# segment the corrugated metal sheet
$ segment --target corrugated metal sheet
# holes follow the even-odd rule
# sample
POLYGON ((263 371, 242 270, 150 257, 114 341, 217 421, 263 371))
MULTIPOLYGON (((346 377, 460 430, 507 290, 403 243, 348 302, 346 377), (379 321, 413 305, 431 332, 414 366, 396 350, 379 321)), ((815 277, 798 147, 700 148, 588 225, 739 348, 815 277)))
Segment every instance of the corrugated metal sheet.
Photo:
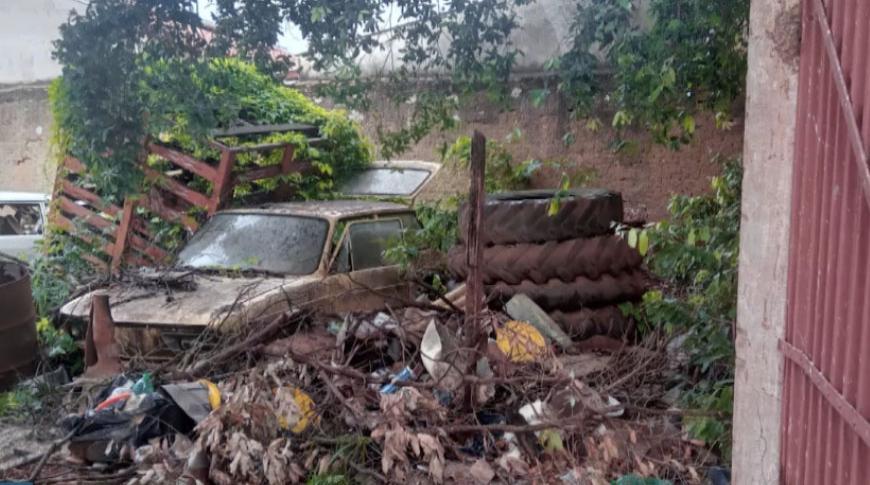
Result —
POLYGON ((866 153, 870 142, 870 0, 804 0, 802 38, 789 271, 789 298, 785 338, 780 345, 785 361, 782 432, 781 481, 791 484, 864 484, 870 481, 870 296, 870 171, 866 153))

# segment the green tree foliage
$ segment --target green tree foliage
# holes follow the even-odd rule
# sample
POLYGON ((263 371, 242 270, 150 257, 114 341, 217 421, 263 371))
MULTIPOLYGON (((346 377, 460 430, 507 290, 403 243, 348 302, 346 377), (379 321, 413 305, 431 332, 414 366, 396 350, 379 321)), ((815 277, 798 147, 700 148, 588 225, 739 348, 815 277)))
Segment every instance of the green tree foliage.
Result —
MULTIPOLYGON (((136 142, 130 143, 131 157, 120 159, 107 155, 105 146, 100 145, 101 152, 95 153, 88 142, 95 136, 93 125, 78 122, 80 108, 73 103, 75 89, 74 82, 64 77, 57 80, 51 90, 52 106, 63 146, 61 150, 85 160, 94 184, 102 195, 119 197, 140 189, 141 175, 136 164, 141 154, 144 136, 177 146, 201 159, 216 161, 220 152, 209 144, 209 132, 214 129, 231 126, 241 121, 257 124, 272 124, 290 121, 311 124, 320 128, 320 145, 312 147, 304 135, 293 132, 269 135, 255 142, 293 141, 297 148, 296 158, 311 161, 316 170, 314 175, 296 181, 303 197, 327 194, 336 180, 366 165, 370 161, 372 149, 369 143, 360 136, 358 129, 341 111, 326 110, 295 90, 281 86, 249 64, 230 57, 201 62, 155 59, 148 62, 143 59, 141 77, 131 94, 145 111, 146 125, 137 127, 136 142)), ((238 165, 272 165, 280 163, 281 151, 273 151, 265 154, 249 153, 238 155, 238 165)), ((245 144, 240 140, 224 140, 230 143, 245 144)))
MULTIPOLYGON (((455 0, 445 3, 432 0, 257 0, 217 0, 213 31, 206 36, 192 0, 92 0, 84 13, 72 16, 62 28, 55 55, 62 64, 69 87, 69 125, 87 125, 88 137, 71 141, 72 149, 100 167, 100 173, 123 185, 133 183, 117 174, 135 155, 146 125, 153 122, 149 107, 136 94, 145 70, 157 59, 173 61, 176 98, 196 92, 189 71, 208 66, 202 60, 234 54, 254 63, 261 72, 282 77, 290 60, 276 57, 272 49, 285 21, 297 25, 310 48, 306 55, 317 69, 334 74, 334 80, 320 90, 348 108, 364 109, 371 106, 370 88, 380 84, 396 104, 413 106, 409 122, 397 130, 378 130, 384 156, 400 153, 431 131, 455 128, 457 111, 471 93, 484 91, 507 107, 507 82, 520 52, 510 39, 518 25, 515 8, 532 0, 455 0), (390 51, 382 76, 364 77, 358 63, 360 56, 378 51, 390 51)), ((731 104, 743 94, 749 0, 650 0, 620 0, 578 1, 571 15, 571 33, 565 53, 547 64, 558 78, 558 89, 570 99, 577 115, 587 116, 604 109, 615 112, 611 123, 618 128, 638 125, 651 131, 657 141, 676 147, 692 138, 697 111, 712 109, 720 126, 729 125, 731 104)), ((550 89, 536 89, 533 101, 540 106, 550 89)))
POLYGON ((740 206, 742 171, 737 161, 726 164, 722 175, 712 180, 713 194, 694 197, 675 196, 669 206, 670 218, 648 231, 651 246, 647 260, 651 270, 665 281, 661 289, 648 292, 640 305, 624 308, 640 322, 642 331, 648 332, 659 329, 682 340, 679 351, 687 354, 688 359, 681 375, 684 405, 690 408, 716 412, 724 415, 687 419, 689 430, 699 437, 718 446, 727 460, 730 450, 730 416, 732 411, 734 366, 734 325, 736 317, 740 206))
POLYGON ((571 29, 572 38, 568 51, 549 65, 560 77, 559 89, 568 96, 581 116, 592 115, 594 107, 615 111, 612 121, 614 127, 640 126, 649 130, 657 141, 675 147, 690 140, 695 130, 695 114, 700 110, 713 111, 719 126, 729 124, 732 105, 744 93, 749 0, 650 0, 649 4, 650 26, 643 23, 640 0, 604 0, 592 2, 578 2, 571 29))
MULTIPOLYGON (((288 65, 287 59, 276 58, 272 51, 285 20, 298 25, 310 47, 309 56, 318 70, 359 73, 353 66, 359 54, 370 53, 384 43, 399 39, 406 43, 397 60, 403 67, 393 74, 396 79, 412 79, 422 71, 444 72, 467 90, 482 83, 498 85, 507 78, 517 52, 510 44, 509 34, 516 25, 512 5, 527 0, 495 0, 455 1, 445 4, 432 0, 403 0, 396 3, 377 0, 218 0, 213 31, 206 34, 192 0, 92 0, 82 13, 75 14, 60 28, 61 38, 55 42, 55 57, 63 66, 63 101, 66 108, 59 119, 61 126, 78 130, 68 140, 67 149, 84 160, 89 167, 119 193, 130 193, 139 183, 131 166, 150 127, 165 124, 164 112, 155 101, 183 101, 182 109, 192 134, 231 113, 233 106, 221 101, 218 108, 231 108, 229 112, 213 110, 214 104, 197 105, 193 101, 214 101, 225 92, 202 93, 200 82, 209 77, 210 59, 234 55, 254 62, 260 71, 282 77, 288 65), (161 92, 147 98, 141 92, 155 76, 159 74, 161 92), (398 15, 399 24, 387 34, 380 34, 388 17, 398 15), (440 48, 444 35, 453 40, 446 49, 440 48)), ((421 126, 401 132, 392 143, 398 150, 421 138, 422 132, 445 124, 434 120, 433 112, 446 113, 443 97, 430 96, 431 103, 422 103, 420 113, 430 113, 421 126)))

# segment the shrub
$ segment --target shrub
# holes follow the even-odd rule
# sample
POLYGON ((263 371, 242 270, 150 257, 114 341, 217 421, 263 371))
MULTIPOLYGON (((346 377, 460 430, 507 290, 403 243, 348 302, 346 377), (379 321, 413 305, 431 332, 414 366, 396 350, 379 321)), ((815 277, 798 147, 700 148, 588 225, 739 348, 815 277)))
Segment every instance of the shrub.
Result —
POLYGON ((689 357, 680 375, 684 406, 720 414, 720 416, 686 419, 687 429, 696 436, 718 446, 726 460, 730 452, 730 417, 732 410, 734 366, 734 325, 736 317, 740 208, 742 169, 737 161, 726 163, 722 175, 712 180, 712 194, 694 197, 675 196, 669 205, 670 219, 648 230, 650 249, 647 259, 650 269, 664 280, 659 289, 648 292, 640 305, 624 307, 639 321, 642 332, 661 330, 681 340, 680 350, 689 357))

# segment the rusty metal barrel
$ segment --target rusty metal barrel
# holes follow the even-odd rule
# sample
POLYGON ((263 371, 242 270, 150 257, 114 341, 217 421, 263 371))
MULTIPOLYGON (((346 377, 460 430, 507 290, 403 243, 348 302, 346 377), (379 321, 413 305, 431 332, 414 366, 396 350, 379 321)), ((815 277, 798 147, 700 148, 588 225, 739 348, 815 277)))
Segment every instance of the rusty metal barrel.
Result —
POLYGON ((32 376, 36 369, 38 356, 38 348, 36 324, 36 314, 32 296, 30 276, 25 267, 17 263, 0 261, 0 390, 10 389, 20 378, 32 376))

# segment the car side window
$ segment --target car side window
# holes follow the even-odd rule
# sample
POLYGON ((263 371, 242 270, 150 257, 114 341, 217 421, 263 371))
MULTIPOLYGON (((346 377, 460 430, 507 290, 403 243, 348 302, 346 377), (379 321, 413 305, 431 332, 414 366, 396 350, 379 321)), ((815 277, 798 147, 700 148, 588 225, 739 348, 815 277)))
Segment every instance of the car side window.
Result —
POLYGON ((29 235, 37 235, 42 234, 43 228, 42 214, 39 203, 0 203, 0 236, 29 235))
POLYGON ((347 239, 350 243, 351 266, 354 271, 368 269, 387 265, 382 254, 391 242, 402 236, 402 225, 400 220, 396 219, 380 220, 361 221, 349 225, 349 234, 347 239))
POLYGON ((351 267, 350 262, 349 239, 345 237, 340 240, 340 248, 332 267, 332 272, 337 273, 342 273, 349 272, 351 267))

